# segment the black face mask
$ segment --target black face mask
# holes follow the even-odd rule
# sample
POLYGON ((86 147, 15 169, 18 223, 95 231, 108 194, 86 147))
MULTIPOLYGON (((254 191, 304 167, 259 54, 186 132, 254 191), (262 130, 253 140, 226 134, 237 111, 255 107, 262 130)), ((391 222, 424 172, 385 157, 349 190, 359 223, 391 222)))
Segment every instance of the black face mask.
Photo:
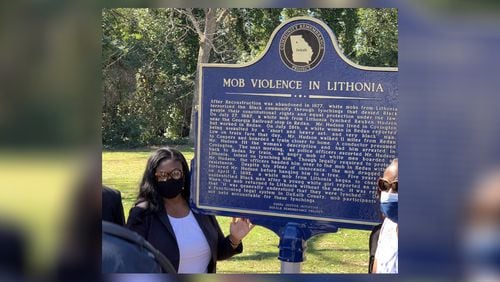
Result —
POLYGON ((174 180, 176 179, 170 179, 166 181, 157 182, 157 186, 158 192, 162 197, 170 199, 174 198, 181 193, 184 188, 184 179, 174 180))

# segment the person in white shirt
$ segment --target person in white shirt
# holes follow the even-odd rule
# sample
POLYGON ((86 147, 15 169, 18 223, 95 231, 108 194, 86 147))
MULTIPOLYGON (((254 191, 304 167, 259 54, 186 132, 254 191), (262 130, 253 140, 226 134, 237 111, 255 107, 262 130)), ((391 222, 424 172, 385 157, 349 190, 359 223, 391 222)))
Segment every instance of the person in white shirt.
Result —
POLYGON ((380 208, 385 218, 381 227, 374 261, 372 273, 398 273, 398 159, 394 159, 384 172, 383 176, 378 181, 377 192, 380 198, 380 208))
POLYGON ((242 252, 243 248, 241 241, 253 227, 248 219, 234 218, 230 225, 230 232, 229 236, 224 236, 215 217, 193 212, 188 205, 190 186, 189 168, 183 155, 178 151, 171 148, 160 148, 151 155, 147 163, 136 204, 130 211, 127 227, 141 235, 168 258, 179 273, 215 273, 217 260, 223 260, 242 252))

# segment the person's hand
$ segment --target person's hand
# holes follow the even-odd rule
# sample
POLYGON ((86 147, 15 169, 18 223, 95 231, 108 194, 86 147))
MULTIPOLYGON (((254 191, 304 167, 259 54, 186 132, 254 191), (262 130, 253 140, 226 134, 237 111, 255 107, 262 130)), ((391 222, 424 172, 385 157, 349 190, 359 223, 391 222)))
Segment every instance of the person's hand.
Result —
POLYGON ((249 232, 254 226, 250 221, 249 219, 237 218, 233 217, 232 221, 230 225, 230 238, 231 242, 235 244, 239 244, 241 241, 249 232))

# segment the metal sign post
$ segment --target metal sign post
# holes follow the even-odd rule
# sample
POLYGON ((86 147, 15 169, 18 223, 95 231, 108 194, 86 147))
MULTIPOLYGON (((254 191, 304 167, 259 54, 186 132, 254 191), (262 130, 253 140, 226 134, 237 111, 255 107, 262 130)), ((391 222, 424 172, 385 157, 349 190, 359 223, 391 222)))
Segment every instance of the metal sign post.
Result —
POLYGON ((281 273, 300 273, 302 269, 302 263, 305 259, 305 252, 307 248, 307 243, 304 237, 304 234, 299 225, 295 223, 288 223, 283 230, 282 234, 280 234, 279 253, 278 257, 281 262, 281 273))

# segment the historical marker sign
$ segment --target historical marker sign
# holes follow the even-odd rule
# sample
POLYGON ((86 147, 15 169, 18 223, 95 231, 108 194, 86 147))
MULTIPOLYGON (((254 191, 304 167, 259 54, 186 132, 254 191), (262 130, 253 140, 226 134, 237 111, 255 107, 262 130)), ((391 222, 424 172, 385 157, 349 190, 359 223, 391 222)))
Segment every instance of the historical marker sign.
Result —
POLYGON ((397 154, 397 69, 364 67, 352 63, 341 53, 333 33, 327 25, 315 18, 295 18, 279 26, 275 31, 261 57, 253 62, 241 65, 203 64, 200 70, 200 96, 195 168, 192 198, 193 208, 223 214, 242 214, 252 218, 269 216, 291 220, 309 220, 334 223, 338 226, 369 226, 380 221, 374 185, 384 169, 397 154))

